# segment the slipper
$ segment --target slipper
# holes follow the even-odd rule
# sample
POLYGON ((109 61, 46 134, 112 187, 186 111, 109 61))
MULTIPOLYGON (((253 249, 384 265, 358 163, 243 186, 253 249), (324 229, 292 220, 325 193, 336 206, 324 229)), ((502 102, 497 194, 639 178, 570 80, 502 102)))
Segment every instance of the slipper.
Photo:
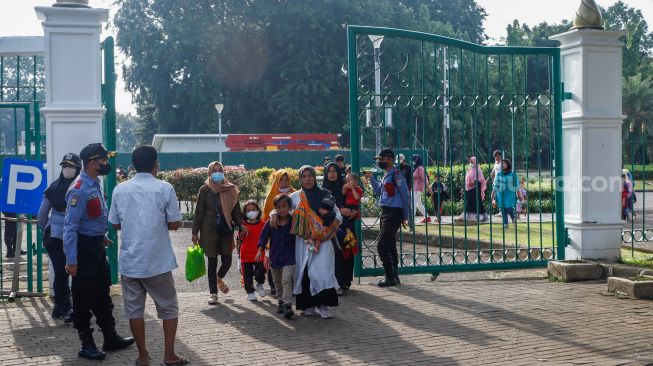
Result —
POLYGON ((171 363, 163 363, 160 365, 167 366, 181 366, 190 364, 190 361, 187 359, 183 357, 180 357, 178 361, 171 363))

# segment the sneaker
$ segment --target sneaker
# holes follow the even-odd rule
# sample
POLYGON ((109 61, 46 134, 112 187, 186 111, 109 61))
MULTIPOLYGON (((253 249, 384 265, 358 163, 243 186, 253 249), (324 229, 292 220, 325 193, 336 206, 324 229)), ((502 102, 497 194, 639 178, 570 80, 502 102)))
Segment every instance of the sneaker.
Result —
POLYGON ((316 313, 322 317, 324 319, 328 319, 333 317, 333 312, 331 308, 323 305, 318 308, 316 308, 316 313))
POLYGON ((250 301, 257 301, 257 299, 256 294, 252 292, 253 293, 248 293, 247 295, 247 299, 250 301))
POLYGON ((291 319, 294 315, 294 313, 292 309, 292 305, 290 304, 286 304, 285 306, 284 313, 284 317, 287 319, 291 319))
POLYGON ((342 288, 339 288, 336 290, 337 296, 343 296, 344 294, 344 292, 342 288))
POLYGON ((52 311, 52 318, 55 319, 60 319, 64 317, 64 315, 59 306, 55 304, 52 311))
POLYGON ((283 301, 280 301, 278 302, 277 313, 281 314, 285 312, 283 301))
POLYGON ((218 295, 216 294, 211 294, 208 300, 208 304, 211 305, 217 305, 218 303, 218 295))
POLYGON ((393 276, 394 277, 386 277, 382 280, 381 280, 376 284, 380 287, 387 287, 396 286, 397 284, 397 278, 393 276))
POLYGON ((264 297, 266 296, 266 292, 264 286, 261 284, 257 284, 256 289, 256 291, 259 297, 264 297))
POLYGON ((306 316, 311 316, 316 315, 316 310, 318 310, 314 307, 312 307, 304 310, 303 315, 306 316))

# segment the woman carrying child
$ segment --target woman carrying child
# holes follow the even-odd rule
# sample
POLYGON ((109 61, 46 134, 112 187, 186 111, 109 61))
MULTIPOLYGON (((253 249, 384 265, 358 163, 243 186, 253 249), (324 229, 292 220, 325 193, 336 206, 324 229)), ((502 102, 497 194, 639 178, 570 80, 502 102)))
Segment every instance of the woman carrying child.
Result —
MULTIPOLYGON (((340 212, 336 206, 332 208, 335 218, 330 226, 324 227, 322 219, 318 214, 323 198, 330 196, 330 192, 317 186, 315 169, 310 166, 303 166, 299 171, 301 190, 291 195, 293 214, 292 220, 291 233, 296 235, 295 244, 295 254, 296 262, 294 287, 293 292, 296 296, 296 309, 304 311, 305 315, 317 314, 324 318, 329 318, 333 316, 331 307, 338 306, 338 297, 336 291, 338 287, 334 269, 335 251, 331 240, 335 234, 342 219, 340 212)), ((278 225, 278 214, 274 211, 271 215, 270 226, 275 229, 278 225)))

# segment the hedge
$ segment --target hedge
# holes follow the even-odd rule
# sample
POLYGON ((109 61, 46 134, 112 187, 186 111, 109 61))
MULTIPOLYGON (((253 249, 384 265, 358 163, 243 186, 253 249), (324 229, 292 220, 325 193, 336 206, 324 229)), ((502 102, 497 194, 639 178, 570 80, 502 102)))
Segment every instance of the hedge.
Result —
MULTIPOLYGON (((181 203, 186 205, 186 210, 190 213, 185 215, 184 219, 191 219, 199 189, 204 183, 208 175, 207 168, 198 168, 196 169, 182 169, 160 172, 159 178, 169 182, 175 189, 181 203)), ((240 191, 240 198, 241 202, 252 199, 262 202, 266 195, 273 180, 275 170, 270 168, 263 168, 255 170, 226 170, 225 175, 228 180, 237 185, 240 191)), ((450 170, 445 171, 442 167, 440 171, 444 180, 453 196, 453 201, 448 201, 443 204, 443 215, 458 215, 462 213, 464 207, 461 189, 464 185, 464 166, 460 164, 453 167, 453 175, 450 170)), ((540 192, 542 201, 542 212, 553 212, 555 197, 550 181, 536 182, 531 178, 531 183, 527 184, 529 212, 534 213, 540 211, 540 192)), ((370 216, 378 215, 379 210, 369 184, 364 184, 366 198, 363 203, 363 212, 370 216)), ((295 189, 299 188, 298 171, 292 168, 286 168, 290 176, 291 184, 295 189)), ((428 212, 435 214, 431 201, 427 200, 426 204, 428 212)), ((486 193, 486 207, 489 207, 489 197, 491 193, 491 184, 486 193)), ((436 168, 430 166, 427 170, 429 175, 433 176, 436 168)), ((318 175, 322 175, 322 169, 318 169, 318 175)), ((485 165, 484 170, 489 168, 485 165)))

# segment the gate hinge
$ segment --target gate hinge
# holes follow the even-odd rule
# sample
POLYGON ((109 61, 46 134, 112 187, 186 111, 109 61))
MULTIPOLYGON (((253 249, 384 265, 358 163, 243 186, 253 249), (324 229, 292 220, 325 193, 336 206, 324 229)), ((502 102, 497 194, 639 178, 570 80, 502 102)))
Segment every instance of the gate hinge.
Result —
POLYGON ((562 84, 562 101, 569 100, 573 99, 573 96, 571 92, 566 92, 565 90, 565 86, 563 81, 562 84))

